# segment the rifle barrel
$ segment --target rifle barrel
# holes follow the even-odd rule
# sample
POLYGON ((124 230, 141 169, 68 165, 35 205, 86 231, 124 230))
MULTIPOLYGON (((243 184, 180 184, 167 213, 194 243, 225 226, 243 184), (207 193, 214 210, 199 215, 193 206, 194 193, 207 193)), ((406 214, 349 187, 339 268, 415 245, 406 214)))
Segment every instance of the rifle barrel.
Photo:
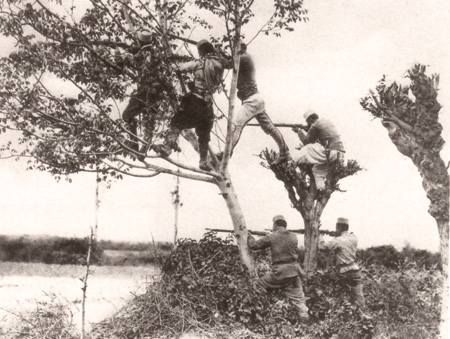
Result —
MULTIPOLYGON (((281 123, 275 123, 273 124, 277 127, 284 127, 288 128, 297 127, 302 128, 300 127, 305 127, 305 126, 301 124, 297 124, 281 123)), ((257 123, 249 123, 245 126, 261 126, 257 123)))
MULTIPOLYGON (((234 230, 221 229, 205 228, 206 230, 216 232, 234 233, 234 230)), ((251 234, 263 236, 267 235, 267 232, 257 231, 248 230, 249 233, 251 234)))
MULTIPOLYGON (((335 231, 323 230, 319 230, 319 233, 322 234, 333 236, 337 235, 335 231)), ((287 230, 293 233, 301 234, 305 234, 305 229, 295 229, 289 230, 289 229, 287 230)), ((272 231, 273 230, 267 229, 265 230, 270 231, 272 231)))

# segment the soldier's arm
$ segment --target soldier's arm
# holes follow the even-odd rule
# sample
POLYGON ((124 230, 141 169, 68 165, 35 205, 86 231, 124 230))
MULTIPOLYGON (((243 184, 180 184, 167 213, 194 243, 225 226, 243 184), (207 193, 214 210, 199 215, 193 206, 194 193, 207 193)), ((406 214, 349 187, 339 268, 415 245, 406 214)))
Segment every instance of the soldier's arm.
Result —
POLYGON ((327 242, 324 241, 322 236, 320 236, 319 239, 319 250, 333 250, 337 248, 338 246, 336 239, 333 239, 327 242))
POLYGON ((248 238, 248 246, 253 250, 258 250, 270 247, 270 236, 265 236, 257 240, 251 235, 249 235, 248 238))
POLYGON ((293 130, 298 136, 302 144, 305 145, 305 141, 306 137, 305 133, 300 129, 295 127, 294 126, 293 130))
POLYGON ((315 126, 311 126, 311 127, 306 135, 305 136, 303 141, 302 139, 302 141, 304 145, 308 144, 313 143, 315 142, 318 136, 318 131, 316 127, 315 126))
POLYGON ((122 6, 123 13, 129 27, 129 29, 132 33, 135 37, 137 33, 137 32, 135 27, 128 12, 128 7, 126 7, 130 4, 130 0, 124 0, 122 6))
POLYGON ((198 64, 198 61, 190 61, 188 62, 177 64, 173 66, 175 70, 177 70, 183 73, 190 72, 195 70, 198 64))

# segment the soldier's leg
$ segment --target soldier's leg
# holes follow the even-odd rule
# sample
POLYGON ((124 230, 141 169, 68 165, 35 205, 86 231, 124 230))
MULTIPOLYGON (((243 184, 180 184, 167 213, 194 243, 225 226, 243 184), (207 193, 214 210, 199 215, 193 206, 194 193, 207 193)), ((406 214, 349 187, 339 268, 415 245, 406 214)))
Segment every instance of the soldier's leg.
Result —
POLYGON ((127 125, 127 129, 129 130, 131 142, 127 143, 129 147, 138 152, 139 146, 137 136, 137 122, 135 117, 141 113, 145 106, 145 101, 144 101, 141 93, 138 92, 131 95, 129 102, 122 114, 122 118, 127 125))
POLYGON ((260 125, 262 129, 264 132, 272 137, 276 143, 278 145, 280 154, 288 154, 288 148, 282 135, 278 128, 275 126, 266 112, 264 112, 256 115, 255 117, 260 125))
POLYGON ((242 105, 240 109, 234 117, 232 122, 234 126, 232 137, 232 148, 234 149, 240 138, 242 131, 246 124, 258 114, 265 111, 265 106, 264 101, 259 93, 257 93, 244 100, 242 105))
POLYGON ((183 129, 193 128, 194 126, 191 116, 193 111, 196 109, 195 101, 192 94, 187 96, 183 97, 179 107, 179 110, 175 113, 170 122, 169 127, 162 144, 155 145, 151 148, 165 157, 169 156, 172 152, 172 150, 179 151, 178 143, 178 139, 180 134, 183 129))
POLYGON ((317 189, 320 190, 324 190, 325 188, 325 184, 328 171, 328 167, 327 164, 317 164, 313 165, 312 170, 317 189))
POLYGON ((317 189, 321 190, 325 189, 325 184, 329 168, 331 163, 339 159, 341 152, 334 150, 327 150, 323 149, 324 153, 322 154, 319 152, 316 153, 316 159, 317 163, 313 166, 312 170, 315 180, 317 189), (328 156, 327 154, 328 151, 328 156))
POLYGON ((255 285, 256 289, 261 292, 265 292, 269 289, 279 288, 271 272, 270 272, 256 280, 255 285))
POLYGON ((199 164, 200 169, 208 171, 212 171, 212 167, 207 163, 208 149, 209 149, 210 133, 212 129, 214 121, 212 117, 205 119, 196 129, 196 133, 198 137, 200 161, 199 164))
POLYGON ((284 292, 286 296, 291 303, 297 308, 299 316, 300 317, 305 319, 309 318, 308 312, 308 308, 306 305, 306 299, 303 290, 300 278, 298 277, 293 277, 291 282, 284 288, 284 292))
POLYGON ((346 283, 350 288, 350 296, 352 303, 359 307, 361 309, 365 309, 365 299, 363 293, 363 288, 361 272, 362 271, 359 270, 355 271, 344 272, 344 278, 346 283))

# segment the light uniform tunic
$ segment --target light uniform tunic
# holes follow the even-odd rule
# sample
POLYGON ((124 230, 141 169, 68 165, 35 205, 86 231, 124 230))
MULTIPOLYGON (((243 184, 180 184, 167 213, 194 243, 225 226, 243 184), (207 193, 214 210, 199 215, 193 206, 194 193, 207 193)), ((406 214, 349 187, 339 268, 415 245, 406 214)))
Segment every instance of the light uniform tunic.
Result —
POLYGON ((342 281, 350 288, 350 296, 353 303, 361 308, 365 308, 365 299, 363 293, 363 287, 361 273, 359 266, 355 263, 357 247, 357 239, 355 235, 344 230, 341 235, 326 243, 322 241, 318 243, 320 249, 328 249, 334 251, 336 257, 336 261, 342 281))

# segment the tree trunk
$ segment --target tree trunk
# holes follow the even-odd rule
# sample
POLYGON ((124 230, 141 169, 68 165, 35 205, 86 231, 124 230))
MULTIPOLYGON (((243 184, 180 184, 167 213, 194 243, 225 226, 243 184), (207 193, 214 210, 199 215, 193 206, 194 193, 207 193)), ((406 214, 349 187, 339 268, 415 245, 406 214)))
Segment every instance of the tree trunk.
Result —
POLYGON ((176 175, 176 185, 175 189, 173 193, 173 201, 175 213, 174 214, 174 237, 173 239, 174 247, 175 249, 177 243, 178 229, 179 213, 180 203, 181 205, 180 198, 180 177, 176 175))
POLYGON ((449 283, 448 276, 449 270, 448 266, 449 262, 449 222, 442 221, 438 222, 438 226, 440 238, 440 251, 442 267, 442 280, 443 278, 442 287, 441 314, 440 320, 441 320, 440 328, 440 332, 441 338, 448 338, 449 332, 449 283))
POLYGON ((430 77, 425 74, 426 67, 418 64, 408 71, 408 76, 411 80, 411 85, 407 88, 395 84, 387 85, 382 81, 377 88, 378 98, 372 93, 361 101, 363 108, 382 119, 382 124, 387 130, 390 138, 400 153, 410 158, 418 169, 422 179, 422 185, 430 202, 428 213, 437 221, 440 240, 440 249, 443 277, 441 315, 441 338, 448 338, 448 308, 449 288, 448 275, 449 205, 450 187, 448 169, 439 154, 445 142, 441 135, 443 129, 439 121, 439 112, 442 107, 437 100, 439 76, 434 74, 430 77), (415 100, 409 99, 405 102, 405 89, 415 96, 415 100))
POLYGON ((94 234, 94 241, 98 241, 98 232, 99 214, 100 201, 99 196, 99 186, 100 184, 98 178, 99 180, 99 172, 97 172, 96 175, 96 180, 95 199, 95 215, 94 234))
POLYGON ((312 218, 311 220, 305 222, 305 233, 304 237, 305 255, 303 263, 304 269, 306 272, 310 273, 315 271, 317 267, 318 241, 319 243, 319 230, 320 220, 316 218, 312 218))
POLYGON ((233 225, 234 231, 236 237, 242 263, 248 268, 252 275, 255 273, 254 263, 247 243, 248 235, 246 224, 238 199, 231 181, 228 176, 223 176, 222 180, 215 180, 227 205, 233 225))
POLYGON ((330 197, 324 194, 322 197, 313 199, 310 195, 305 201, 302 217, 303 215, 305 226, 305 234, 304 239, 305 249, 304 268, 306 272, 313 273, 317 268, 317 263, 319 239, 319 231, 321 224, 321 215, 330 197))

